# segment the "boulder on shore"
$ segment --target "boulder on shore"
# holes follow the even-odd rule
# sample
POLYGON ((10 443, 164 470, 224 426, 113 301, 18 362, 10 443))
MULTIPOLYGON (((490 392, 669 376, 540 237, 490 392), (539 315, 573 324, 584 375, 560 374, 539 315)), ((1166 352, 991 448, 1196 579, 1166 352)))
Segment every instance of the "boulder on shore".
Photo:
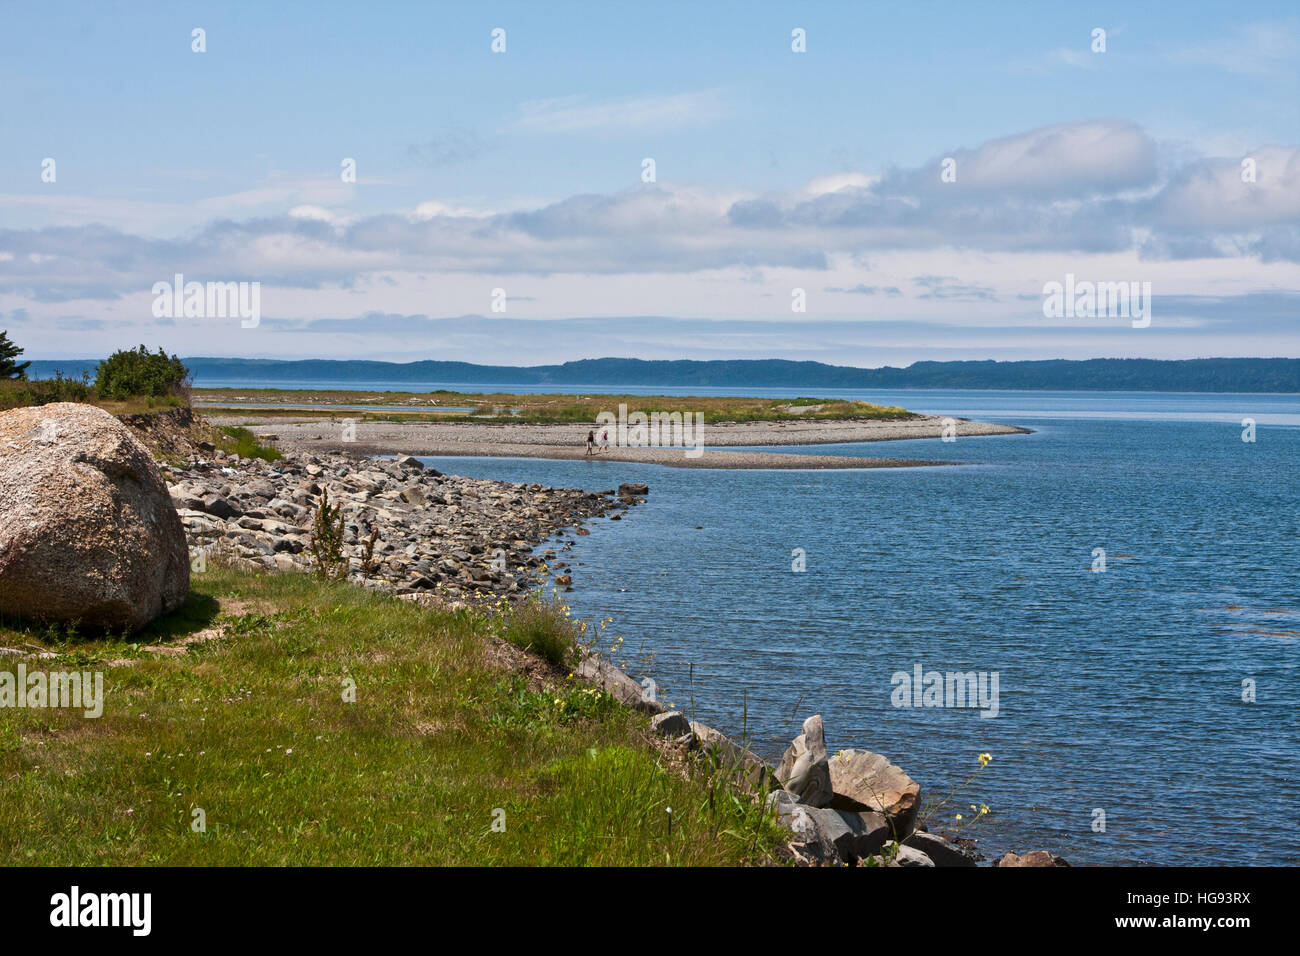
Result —
POLYGON ((160 472, 149 452, 115 416, 93 406, 71 402, 0 412, 0 614, 22 618, 71 623, 83 628, 133 631, 182 605, 188 593, 190 565, 185 533, 160 472))
POLYGON ((893 824, 896 839, 902 839, 912 832, 919 803, 920 787, 903 771, 883 756, 868 751, 851 749, 841 751, 829 759, 832 795, 829 805, 836 809, 856 811, 870 810, 884 814, 893 824))
POLYGON ((825 742, 823 721, 820 715, 815 715, 804 721, 802 734, 795 738, 785 753, 775 776, 785 789, 799 796, 802 803, 810 807, 821 808, 830 805, 832 797, 832 781, 825 742))

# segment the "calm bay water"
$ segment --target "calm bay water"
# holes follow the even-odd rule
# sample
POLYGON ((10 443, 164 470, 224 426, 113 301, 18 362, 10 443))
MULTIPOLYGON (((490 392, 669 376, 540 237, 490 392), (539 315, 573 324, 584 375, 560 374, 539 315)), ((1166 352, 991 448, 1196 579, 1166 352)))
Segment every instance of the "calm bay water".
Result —
POLYGON ((992 765, 936 821, 983 802, 994 810, 973 832, 986 852, 1048 848, 1077 863, 1300 863, 1300 845, 1291 818, 1300 801, 1300 535, 1300 395, 875 391, 853 395, 919 410, 1027 425, 1032 435, 773 449, 792 452, 929 458, 971 462, 958 467, 824 472, 694 470, 601 461, 430 459, 442 470, 482 477, 598 490, 635 479, 650 484, 650 500, 616 523, 597 521, 572 549, 575 614, 616 619, 610 632, 625 636, 633 674, 653 676, 663 698, 732 735, 746 734, 764 755, 779 755, 808 713, 825 715, 829 749, 864 747, 887 754, 937 799, 970 775, 982 750, 994 754, 992 765), (920 664, 925 670, 998 672, 1000 713, 990 720, 972 709, 894 707, 892 676, 920 664), (1242 442, 1241 418, 1258 422, 1257 442, 1242 442), (1106 573, 1092 572, 1094 548, 1107 550, 1106 573), (1241 701, 1245 679, 1256 681, 1257 703, 1241 701), (806 551, 807 571, 790 570, 795 548, 806 551), (1091 830, 1096 808, 1106 811, 1106 833, 1091 830))

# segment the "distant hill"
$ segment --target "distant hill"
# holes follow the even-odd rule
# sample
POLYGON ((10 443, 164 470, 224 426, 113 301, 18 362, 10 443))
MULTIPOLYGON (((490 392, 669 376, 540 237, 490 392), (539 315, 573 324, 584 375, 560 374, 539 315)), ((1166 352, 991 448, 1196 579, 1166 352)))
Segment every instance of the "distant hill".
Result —
MULTIPOLYGON (((402 363, 354 360, 278 360, 198 357, 184 359, 199 386, 212 382, 293 383, 324 381, 347 383, 384 383, 392 386, 441 384, 461 386, 532 385, 623 387, 910 388, 1227 392, 1300 392, 1300 358, 1216 358, 1185 360, 1123 359, 917 362, 905 368, 862 369, 807 361, 768 360, 654 361, 620 358, 593 359, 530 367, 479 365, 461 362, 425 361, 402 363)), ((94 360, 33 361, 30 375, 47 378, 57 369, 73 375, 94 367, 94 360)))

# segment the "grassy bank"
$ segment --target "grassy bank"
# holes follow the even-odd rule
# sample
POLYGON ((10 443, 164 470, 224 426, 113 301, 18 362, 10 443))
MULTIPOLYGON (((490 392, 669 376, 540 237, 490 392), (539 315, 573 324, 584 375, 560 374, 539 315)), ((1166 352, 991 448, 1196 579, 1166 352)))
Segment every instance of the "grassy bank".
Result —
POLYGON ((436 421, 491 420, 532 423, 591 423, 601 411, 617 413, 620 404, 625 404, 629 412, 703 413, 707 422, 788 421, 803 418, 832 419, 896 419, 910 416, 906 409, 863 402, 813 398, 782 399, 691 396, 590 395, 435 392, 419 393, 393 391, 253 389, 194 389, 194 402, 214 406, 204 410, 222 414, 246 413, 260 419, 276 416, 311 417, 354 417, 366 421, 436 421), (399 410, 362 410, 354 413, 321 408, 315 410, 312 405, 367 405, 404 406, 399 410), (247 409, 246 404, 284 404, 284 409, 247 409), (472 412, 446 410, 472 408, 472 412))
MULTIPOLYGON (((103 671, 104 715, 90 720, 79 709, 0 709, 0 864, 318 865, 641 864, 729 865, 764 861, 780 836, 776 827, 699 763, 677 764, 646 737, 644 719, 562 675, 548 687, 521 675, 492 635, 519 631, 483 613, 435 611, 356 587, 297 575, 254 574, 212 568, 196 576, 188 606, 130 639, 87 639, 51 630, 0 623, 0 647, 49 648, 58 658, 26 661, 27 669, 103 671)), ((0 657, 0 671, 16 672, 16 657, 0 657)))

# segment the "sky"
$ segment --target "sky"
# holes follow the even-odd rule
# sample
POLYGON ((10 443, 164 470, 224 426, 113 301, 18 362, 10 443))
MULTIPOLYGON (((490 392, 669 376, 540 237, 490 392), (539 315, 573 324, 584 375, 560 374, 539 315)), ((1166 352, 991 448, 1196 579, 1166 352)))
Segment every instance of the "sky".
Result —
POLYGON ((535 365, 592 357, 808 359, 870 368, 922 360, 1125 357, 1300 356, 1300 7, 1290 2, 964 3, 343 3, 0 3, 0 327, 33 358, 91 358, 140 343, 188 356, 438 359, 535 365), (1045 315, 1046 288, 1070 281, 1149 284, 1149 323, 1121 315, 1045 315), (169 306, 156 284, 257 283, 257 321, 169 306))

